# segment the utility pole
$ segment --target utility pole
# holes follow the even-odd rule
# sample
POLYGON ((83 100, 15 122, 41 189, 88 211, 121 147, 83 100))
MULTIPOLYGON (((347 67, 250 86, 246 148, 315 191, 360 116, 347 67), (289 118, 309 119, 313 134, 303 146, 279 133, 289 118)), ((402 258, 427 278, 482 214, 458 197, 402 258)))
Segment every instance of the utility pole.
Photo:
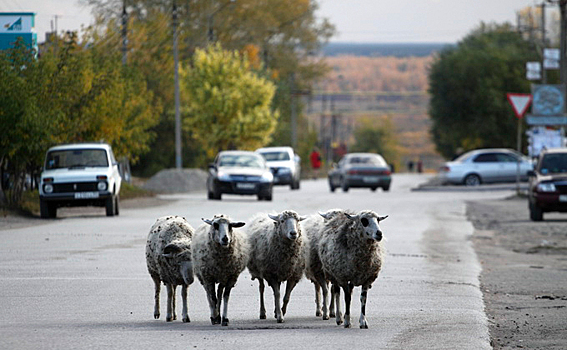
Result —
POLYGON ((546 46, 546 41, 545 10, 545 2, 544 2, 540 5, 541 7, 541 27, 542 49, 542 84, 547 84, 547 77, 546 70, 544 66, 545 56, 544 58, 544 54, 547 44, 546 46))
POLYGON ((173 0, 173 9, 172 13, 173 27, 173 40, 174 62, 175 95, 175 139, 176 161, 176 169, 182 169, 181 131, 180 108, 179 74, 178 44, 178 18, 176 1, 173 0))
POLYGON ((292 73, 290 79, 290 88, 291 110, 291 146, 295 149, 297 145, 297 119, 296 102, 295 79, 295 73, 292 73))
POLYGON ((123 3, 123 9, 121 18, 122 22, 122 64, 125 65, 127 64, 127 59, 128 43, 127 34, 128 30, 127 29, 128 17, 126 9, 126 0, 124 0, 123 3))

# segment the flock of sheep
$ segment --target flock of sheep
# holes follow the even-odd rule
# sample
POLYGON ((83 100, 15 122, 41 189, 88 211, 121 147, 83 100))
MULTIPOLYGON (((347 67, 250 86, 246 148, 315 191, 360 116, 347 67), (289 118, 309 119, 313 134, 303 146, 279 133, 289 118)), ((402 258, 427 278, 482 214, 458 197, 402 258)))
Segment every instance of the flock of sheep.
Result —
POLYGON ((182 322, 190 322, 187 304, 187 289, 196 276, 206 291, 210 309, 211 324, 229 325, 228 304, 230 293, 242 271, 247 267, 253 279, 258 279, 260 296, 260 319, 266 319, 264 300, 265 281, 274 292, 275 316, 278 323, 283 323, 292 290, 304 275, 314 283, 316 299, 316 315, 325 319, 335 317, 338 325, 344 323, 345 328, 351 327, 350 308, 352 293, 355 286, 361 286, 361 301, 360 328, 368 328, 365 313, 367 292, 381 270, 383 257, 382 232, 378 224, 388 216, 381 217, 369 209, 355 213, 339 209, 304 217, 289 209, 276 215, 268 214, 258 214, 251 218, 246 231, 240 229, 246 223, 232 221, 228 216, 220 214, 205 220, 195 231, 182 216, 168 216, 159 218, 151 228, 147 239, 146 252, 147 268, 155 284, 154 318, 160 318, 160 294, 161 282, 167 287, 167 321, 176 320, 175 301, 176 286, 182 286, 182 322), (344 320, 341 312, 340 293, 341 287, 344 293, 345 307, 344 320), (286 281, 286 287, 281 306, 280 285, 286 281), (321 290, 323 298, 321 305, 321 290))

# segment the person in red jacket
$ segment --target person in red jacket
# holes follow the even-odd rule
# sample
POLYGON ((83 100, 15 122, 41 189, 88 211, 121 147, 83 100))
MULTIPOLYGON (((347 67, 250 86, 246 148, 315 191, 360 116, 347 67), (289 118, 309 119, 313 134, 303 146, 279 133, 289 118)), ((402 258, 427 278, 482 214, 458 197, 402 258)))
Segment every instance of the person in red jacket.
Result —
POLYGON ((321 156, 317 148, 314 148, 310 155, 310 160, 314 179, 318 178, 319 174, 319 170, 321 166, 321 156))

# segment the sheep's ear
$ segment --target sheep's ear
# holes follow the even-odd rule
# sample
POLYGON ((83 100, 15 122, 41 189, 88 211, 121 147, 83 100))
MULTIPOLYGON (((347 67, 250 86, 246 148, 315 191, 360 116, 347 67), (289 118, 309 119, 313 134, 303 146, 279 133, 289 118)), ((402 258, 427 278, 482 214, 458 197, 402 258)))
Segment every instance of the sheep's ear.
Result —
POLYGON ((324 213, 318 212, 319 215, 325 219, 329 219, 328 214, 327 212, 324 213))
POLYGON ((268 214, 268 215, 272 220, 277 221, 279 220, 279 216, 277 215, 268 214))
POLYGON ((379 222, 384 220, 390 216, 387 215, 382 217, 379 216, 378 219, 379 222))
POLYGON ((203 222, 208 223, 206 224, 212 225, 213 221, 212 223, 212 220, 201 218, 203 222))
POLYGON ((347 213, 345 213, 346 217, 353 221, 357 219, 358 217, 358 215, 351 215, 347 213))
POLYGON ((180 246, 176 244, 172 243, 169 243, 164 249, 162 256, 166 257, 167 258, 171 258, 175 255, 174 254, 181 252, 182 250, 180 246))
POLYGON ((303 220, 307 219, 307 216, 300 216, 299 219, 299 221, 303 221, 303 220))
POLYGON ((246 224, 243 222, 231 222, 230 225, 231 228, 238 228, 243 226, 246 224))

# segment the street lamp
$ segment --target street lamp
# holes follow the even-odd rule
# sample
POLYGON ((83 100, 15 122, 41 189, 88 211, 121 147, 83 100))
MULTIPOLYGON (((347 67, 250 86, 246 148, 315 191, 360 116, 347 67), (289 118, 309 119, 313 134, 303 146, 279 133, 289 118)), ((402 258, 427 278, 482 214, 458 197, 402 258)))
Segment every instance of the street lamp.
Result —
POLYGON ((228 5, 236 2, 236 0, 229 0, 218 8, 209 14, 208 19, 208 32, 207 30, 208 35, 208 39, 209 43, 210 43, 214 42, 214 38, 213 19, 214 15, 219 12, 228 5))

